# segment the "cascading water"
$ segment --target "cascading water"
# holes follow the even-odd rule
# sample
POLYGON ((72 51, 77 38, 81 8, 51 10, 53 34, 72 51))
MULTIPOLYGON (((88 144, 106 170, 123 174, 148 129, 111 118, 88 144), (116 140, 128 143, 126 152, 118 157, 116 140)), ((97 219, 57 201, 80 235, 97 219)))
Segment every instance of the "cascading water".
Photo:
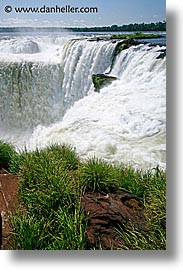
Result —
POLYGON ((95 73, 104 72, 110 66, 113 52, 115 47, 115 45, 109 42, 98 42, 94 41, 90 42, 85 40, 71 41, 66 45, 63 57, 64 78, 62 85, 62 90, 65 91, 65 96, 64 105, 67 109, 74 104, 73 103, 87 95, 92 86, 92 74, 95 73))
MULTIPOLYGON (((34 61, 35 55, 32 56, 36 48, 39 53, 39 45, 31 40, 25 40, 22 42, 15 40, 9 42, 9 51, 18 54, 23 54, 26 59, 22 61, 20 55, 16 55, 17 57, 14 62, 0 62, 0 94, 2 102, 0 118, 1 124, 6 124, 6 128, 13 128, 30 129, 40 124, 47 125, 61 119, 68 108, 72 106, 74 102, 87 95, 92 85, 92 73, 103 72, 109 67, 114 45, 109 42, 103 42, 99 43, 95 41, 90 43, 85 40, 73 40, 66 42, 65 46, 57 47, 56 51, 57 55, 54 63, 46 62, 42 60, 38 62, 34 61), (26 53, 31 53, 32 60, 29 55, 27 59, 25 56, 26 53)), ((6 46, 8 44, 6 40, 6 46)))
MULTIPOLYGON (((97 156, 113 162, 120 162, 131 163, 138 167, 155 167, 158 163, 162 168, 166 167, 165 131, 166 127, 166 58, 157 58, 164 47, 144 45, 133 46, 121 52, 116 58, 110 75, 118 77, 116 81, 104 88, 99 93, 95 93, 92 84, 92 74, 108 72, 110 67, 115 44, 109 41, 101 41, 73 40, 49 41, 49 46, 37 39, 37 53, 29 54, 13 54, 13 62, 0 60, 0 94, 2 101, 1 105, 0 124, 1 132, 0 139, 4 137, 14 141, 13 137, 18 138, 12 131, 13 127, 21 129, 19 139, 16 143, 20 146, 25 144, 31 151, 37 147, 43 147, 53 143, 68 143, 74 146, 81 157, 97 156), (23 133, 24 129, 31 129, 26 143, 23 133), (52 52, 49 61, 45 54, 49 52, 52 47, 52 52)), ((28 48, 31 43, 26 43, 26 52, 28 48)))
POLYGON ((1 74, 0 79, 0 87, 2 104, 0 118, 1 124, 5 125, 6 129, 10 128, 27 129, 31 128, 41 123, 47 125, 48 125, 56 119, 61 112, 60 107, 56 104, 59 96, 63 71, 60 64, 36 64, 31 62, 19 63, 4 63, 0 63, 0 70, 1 74))

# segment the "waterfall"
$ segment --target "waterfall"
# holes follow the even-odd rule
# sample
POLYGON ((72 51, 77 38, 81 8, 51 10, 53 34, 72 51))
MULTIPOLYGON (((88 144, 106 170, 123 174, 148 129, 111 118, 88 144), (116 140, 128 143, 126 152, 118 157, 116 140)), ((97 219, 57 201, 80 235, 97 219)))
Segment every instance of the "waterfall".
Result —
MULTIPOLYGON (((146 85, 149 87, 154 87, 157 85, 164 85, 166 81, 166 59, 159 59, 158 57, 163 49, 167 48, 158 46, 154 47, 146 44, 144 45, 142 44, 137 46, 133 46, 126 50, 123 50, 120 55, 117 56, 114 66, 111 72, 111 74, 120 78, 122 82, 126 84, 130 83, 134 85, 142 86, 146 85)), ((165 89, 162 90, 165 91, 165 89)))
POLYGON ((55 65, 53 64, 36 64, 31 62, 15 63, 4 63, 0 63, 0 90, 1 104, 0 123, 6 125, 6 128, 18 128, 25 129, 30 128, 41 123, 47 125, 53 122, 61 112, 60 107, 57 103, 60 96, 60 90, 63 74, 63 70, 60 64, 55 65))
POLYGON ((132 164, 138 167, 154 167, 158 164, 164 169, 166 165, 166 146, 165 142, 166 118, 166 59, 158 59, 161 49, 159 46, 155 47, 151 47, 147 45, 139 45, 125 50, 118 56, 112 69, 111 74, 117 76, 118 79, 108 86, 101 89, 100 93, 91 93, 75 103, 74 106, 67 111, 62 121, 47 127, 39 127, 34 131, 29 144, 32 150, 35 146, 42 147, 52 143, 68 143, 73 145, 77 150, 80 156, 84 158, 94 156, 101 157, 114 163, 123 162, 132 164))
POLYGON ((111 68, 113 54, 116 44, 109 41, 88 41, 84 39, 59 39, 44 41, 39 38, 20 47, 18 52, 11 47, 6 47, 7 52, 11 50, 11 55, 5 59, 0 56, 0 121, 1 137, 11 140, 20 147, 26 145, 29 150, 33 150, 37 147, 41 148, 54 143, 68 143, 75 147, 77 152, 81 158, 95 156, 100 157, 108 161, 129 163, 138 167, 155 167, 157 164, 166 169, 166 57, 159 58, 161 51, 165 50, 165 46, 151 46, 147 44, 136 45, 122 51, 115 59, 111 68), (109 73, 118 78, 109 85, 101 89, 99 93, 94 92, 92 81, 92 74, 109 73), (25 133, 28 128, 30 130, 29 135, 25 133), (34 46, 34 51, 28 48, 34 46), (14 134, 19 130, 19 135, 14 134))
MULTIPOLYGON (((61 120, 67 109, 71 107, 75 102, 87 95, 92 85, 92 74, 105 71, 110 66, 111 58, 115 45, 110 42, 104 41, 98 42, 94 41, 92 42, 84 40, 72 40, 65 42, 65 45, 60 49, 61 53, 57 58, 57 62, 38 62, 30 60, 26 60, 26 54, 29 53, 33 54, 36 48, 38 53, 39 46, 31 40, 25 40, 21 43, 16 41, 6 41, 5 53, 8 49, 13 53, 25 56, 22 62, 18 59, 13 62, 0 61, 0 93, 1 103, 0 124, 6 124, 6 128, 13 128, 30 129, 40 124, 45 125, 61 120)), ((58 46, 57 51, 60 50, 58 46)))
POLYGON ((105 72, 109 67, 111 63, 112 56, 115 46, 112 42, 100 41, 101 42, 81 40, 74 40, 68 42, 64 49, 63 59, 64 77, 62 85, 62 88, 65 93, 65 105, 67 109, 74 104, 73 103, 87 95, 90 90, 92 86, 92 74, 95 73, 105 72))

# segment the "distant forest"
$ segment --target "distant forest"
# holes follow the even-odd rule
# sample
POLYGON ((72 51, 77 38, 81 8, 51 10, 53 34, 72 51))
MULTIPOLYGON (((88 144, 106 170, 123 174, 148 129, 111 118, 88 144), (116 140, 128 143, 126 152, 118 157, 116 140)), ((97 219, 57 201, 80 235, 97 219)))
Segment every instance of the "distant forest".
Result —
POLYGON ((30 32, 34 30, 41 31, 49 32, 60 31, 64 31, 69 30, 67 31, 82 32, 110 32, 117 31, 115 32, 128 31, 134 31, 136 32, 141 31, 139 32, 146 31, 166 31, 166 21, 162 21, 164 22, 151 23, 145 24, 146 23, 136 24, 138 23, 125 25, 120 26, 116 25, 99 27, 73 27, 69 28, 55 27, 0 27, 0 32, 10 32, 25 31, 30 32))
POLYGON ((108 31, 106 32, 115 31, 166 31, 166 21, 162 21, 164 22, 151 23, 147 24, 143 23, 139 24, 135 23, 135 24, 124 25, 120 26, 116 25, 100 27, 89 27, 91 28, 85 27, 81 28, 81 27, 72 28, 68 28, 66 29, 71 30, 77 32, 103 32, 108 31))

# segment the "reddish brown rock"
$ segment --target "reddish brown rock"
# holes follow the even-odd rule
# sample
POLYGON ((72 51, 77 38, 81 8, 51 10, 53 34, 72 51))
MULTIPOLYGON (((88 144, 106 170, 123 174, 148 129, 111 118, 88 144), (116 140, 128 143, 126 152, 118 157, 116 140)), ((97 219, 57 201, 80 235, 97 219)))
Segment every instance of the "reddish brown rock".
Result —
POLYGON ((88 223, 87 232, 86 231, 88 244, 96 247, 96 249, 105 249, 118 248, 126 244, 120 235, 116 232, 116 228, 118 229, 120 228, 125 231, 131 223, 142 231, 145 230, 144 219, 144 211, 143 206, 139 199, 127 193, 113 194, 103 195, 99 193, 86 193, 82 199, 82 208, 87 219, 88 223))
POLYGON ((15 175, 7 174, 5 171, 1 170, 0 173, 0 210, 2 222, 1 226, 2 232, 0 232, 0 236, 2 233, 2 241, 2 249, 10 249, 11 247, 10 243, 9 242, 9 234, 11 231, 11 227, 9 221, 9 214, 13 212, 16 209, 17 205, 17 199, 18 187, 17 183, 19 178, 15 175))

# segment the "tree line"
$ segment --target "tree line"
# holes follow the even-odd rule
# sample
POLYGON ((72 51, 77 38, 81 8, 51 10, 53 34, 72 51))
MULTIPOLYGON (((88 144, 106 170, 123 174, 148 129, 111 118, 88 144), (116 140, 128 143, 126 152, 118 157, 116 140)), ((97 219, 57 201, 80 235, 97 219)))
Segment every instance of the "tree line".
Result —
POLYGON ((137 23, 125 25, 120 26, 118 25, 107 26, 99 27, 78 27, 66 28, 69 30, 77 32, 93 32, 118 31, 166 31, 166 22, 164 21, 162 22, 150 23, 146 24, 146 23, 137 24, 137 23))
POLYGON ((166 21, 162 21, 164 22, 151 23, 145 24, 147 23, 136 24, 138 23, 119 26, 119 25, 106 26, 98 27, 72 27, 68 28, 56 27, 40 27, 36 28, 30 27, 0 27, 0 32, 10 32, 23 31, 30 32, 36 29, 38 31, 52 32, 59 31, 64 31, 69 30, 67 31, 82 32, 110 32, 117 31, 115 32, 122 31, 129 31, 127 32, 133 31, 137 32, 148 31, 166 31, 166 21))

